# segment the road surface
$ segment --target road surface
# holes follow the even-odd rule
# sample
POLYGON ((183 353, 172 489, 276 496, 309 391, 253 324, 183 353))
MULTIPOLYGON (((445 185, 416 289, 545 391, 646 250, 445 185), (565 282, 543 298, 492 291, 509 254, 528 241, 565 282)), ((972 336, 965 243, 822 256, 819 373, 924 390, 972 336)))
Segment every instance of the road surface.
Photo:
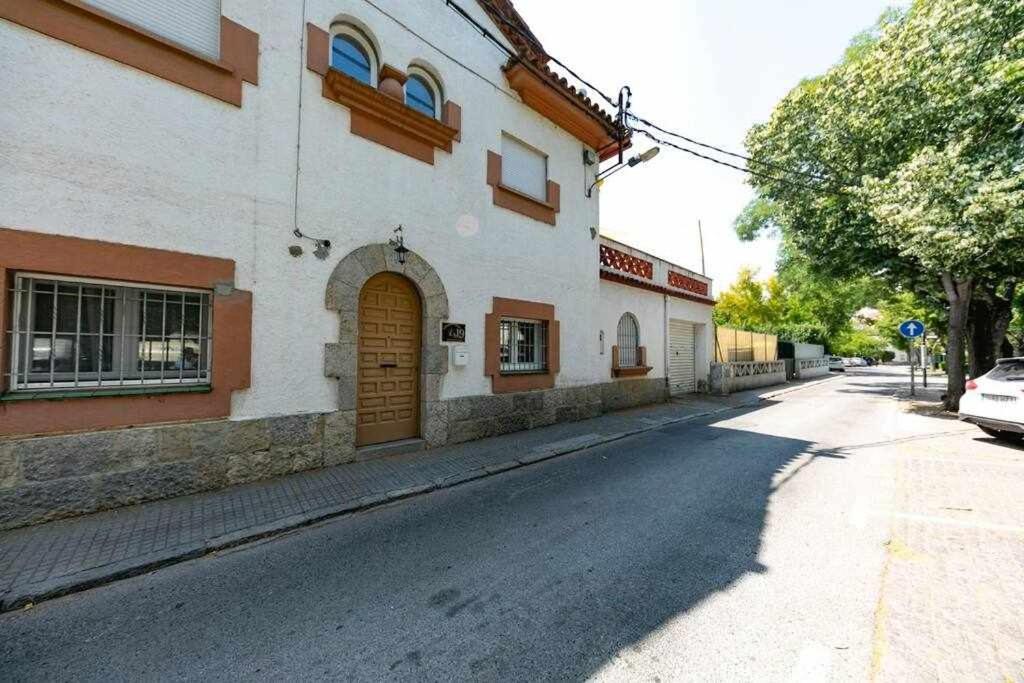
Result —
POLYGON ((1024 451, 999 445, 969 426, 892 399, 904 371, 864 369, 752 408, 664 429, 324 524, 0 617, 0 679, 9 680, 289 679, 544 680, 905 680, 923 677, 1024 680, 1024 589, 1019 586, 1024 570, 1024 451), (978 589, 978 570, 991 587, 978 589))

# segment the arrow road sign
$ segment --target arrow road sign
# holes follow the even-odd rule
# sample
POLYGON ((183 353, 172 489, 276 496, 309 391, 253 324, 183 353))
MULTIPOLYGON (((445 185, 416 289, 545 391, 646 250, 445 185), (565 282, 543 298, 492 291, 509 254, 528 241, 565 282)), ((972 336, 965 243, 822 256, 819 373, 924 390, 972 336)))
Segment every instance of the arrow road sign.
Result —
POLYGON ((899 325, 899 331, 902 336, 909 339, 917 338, 924 334, 925 330, 925 325, 920 320, 907 320, 899 325))

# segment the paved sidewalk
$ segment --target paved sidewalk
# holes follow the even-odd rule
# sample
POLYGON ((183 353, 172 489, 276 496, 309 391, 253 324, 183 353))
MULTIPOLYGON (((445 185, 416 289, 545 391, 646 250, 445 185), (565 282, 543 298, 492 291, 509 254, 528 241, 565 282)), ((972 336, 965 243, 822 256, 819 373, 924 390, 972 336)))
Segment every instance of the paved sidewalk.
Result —
POLYGON ((308 525, 334 516, 442 488, 616 440, 670 424, 755 404, 765 399, 830 379, 825 379, 719 397, 695 396, 669 403, 608 414, 590 420, 556 425, 417 453, 305 472, 217 491, 170 499, 0 533, 0 612, 138 574, 215 551, 308 525))

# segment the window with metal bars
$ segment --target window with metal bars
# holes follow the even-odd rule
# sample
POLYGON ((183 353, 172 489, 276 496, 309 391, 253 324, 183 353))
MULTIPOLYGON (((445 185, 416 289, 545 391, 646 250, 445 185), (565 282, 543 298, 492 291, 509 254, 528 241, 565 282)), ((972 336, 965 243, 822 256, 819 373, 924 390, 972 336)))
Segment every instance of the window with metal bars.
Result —
POLYGON ((617 328, 617 339, 619 367, 637 367, 639 363, 639 327, 636 319, 631 313, 625 313, 620 318, 617 328))
POLYGON ((548 345, 547 324, 543 321, 514 319, 501 319, 500 324, 500 373, 505 374, 546 372, 547 368, 548 345))
POLYGON ((14 279, 12 329, 8 330, 11 350, 10 391, 87 389, 147 385, 186 385, 211 383, 212 319, 210 292, 178 288, 137 287, 129 284, 78 278, 53 279, 47 276, 20 274, 14 279))

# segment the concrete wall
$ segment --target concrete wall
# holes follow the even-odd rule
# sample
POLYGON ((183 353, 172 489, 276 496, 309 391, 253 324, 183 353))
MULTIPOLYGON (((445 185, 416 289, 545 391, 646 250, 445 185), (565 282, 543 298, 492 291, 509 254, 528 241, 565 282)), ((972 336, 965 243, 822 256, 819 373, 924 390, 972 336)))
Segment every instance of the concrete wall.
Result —
POLYGON ((786 383, 786 373, 784 361, 772 361, 764 362, 751 362, 719 363, 712 364, 710 368, 710 384, 712 393, 724 395, 740 391, 786 383))
POLYGON ((808 359, 796 360, 795 365, 795 379, 806 379, 829 375, 828 358, 812 358, 808 359))

